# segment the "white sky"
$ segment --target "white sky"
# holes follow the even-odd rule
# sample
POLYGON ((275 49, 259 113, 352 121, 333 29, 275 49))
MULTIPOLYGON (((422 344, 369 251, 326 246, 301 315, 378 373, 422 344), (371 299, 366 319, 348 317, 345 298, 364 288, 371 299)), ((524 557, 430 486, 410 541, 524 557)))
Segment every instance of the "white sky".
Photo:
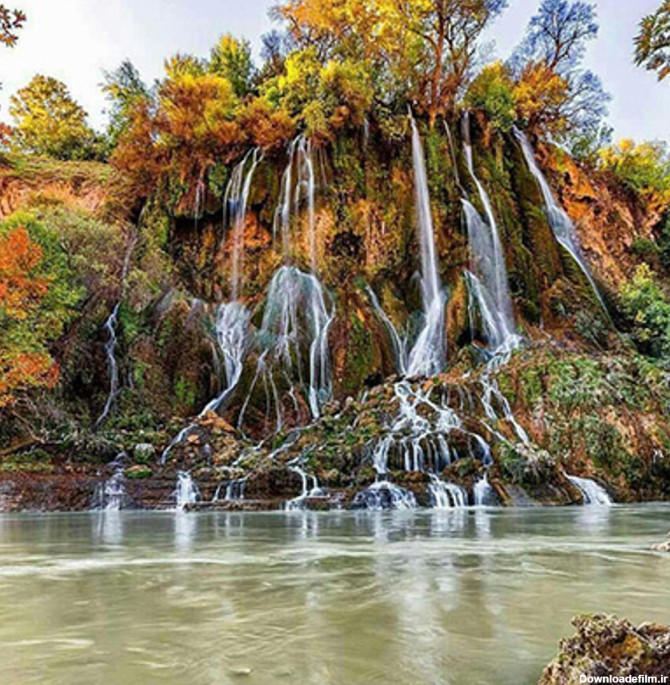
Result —
MULTIPOLYGON (((130 58, 148 83, 161 75, 164 58, 178 51, 206 55, 220 34, 227 32, 248 38, 257 50, 261 34, 273 27, 266 13, 275 0, 4 0, 10 6, 19 5, 29 17, 15 49, 0 48, 0 81, 4 84, 0 96, 0 118, 7 118, 8 97, 38 73, 54 76, 66 82, 73 95, 87 110, 95 127, 103 125, 105 101, 99 89, 104 69, 113 70, 125 57, 130 58)), ((601 28, 599 38, 590 46, 586 65, 600 75, 607 89, 614 97, 610 107, 610 123, 615 127, 615 137, 670 140, 670 81, 658 83, 654 75, 632 65, 633 40, 640 18, 657 7, 661 0, 596 0, 601 28)), ((487 39, 496 40, 498 56, 505 57, 522 36, 529 17, 534 13, 540 0, 509 0, 509 7, 488 32, 487 39)))

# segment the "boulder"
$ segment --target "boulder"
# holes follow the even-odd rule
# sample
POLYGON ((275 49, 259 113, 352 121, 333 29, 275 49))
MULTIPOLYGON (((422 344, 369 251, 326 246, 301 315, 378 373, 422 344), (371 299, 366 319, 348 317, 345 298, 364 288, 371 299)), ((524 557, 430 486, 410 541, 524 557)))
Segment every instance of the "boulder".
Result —
POLYGON ((658 676, 670 674, 670 627, 652 623, 645 623, 636 627, 627 620, 600 614, 575 617, 572 622, 577 632, 575 636, 561 641, 559 654, 545 669, 538 685, 570 685, 581 682, 589 682, 583 678, 610 676, 624 677, 629 676, 658 676))

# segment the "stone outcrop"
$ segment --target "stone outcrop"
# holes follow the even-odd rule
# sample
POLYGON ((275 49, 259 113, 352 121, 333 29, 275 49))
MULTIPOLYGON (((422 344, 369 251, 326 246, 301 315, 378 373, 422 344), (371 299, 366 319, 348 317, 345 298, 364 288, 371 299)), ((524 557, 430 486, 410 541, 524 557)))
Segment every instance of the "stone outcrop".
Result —
POLYGON ((627 620, 607 615, 587 615, 574 618, 572 622, 577 632, 575 636, 561 641, 559 654, 545 669, 537 685, 574 685, 581 682, 589 682, 583 678, 603 676, 670 676, 670 627, 653 623, 645 623, 636 627, 627 620))

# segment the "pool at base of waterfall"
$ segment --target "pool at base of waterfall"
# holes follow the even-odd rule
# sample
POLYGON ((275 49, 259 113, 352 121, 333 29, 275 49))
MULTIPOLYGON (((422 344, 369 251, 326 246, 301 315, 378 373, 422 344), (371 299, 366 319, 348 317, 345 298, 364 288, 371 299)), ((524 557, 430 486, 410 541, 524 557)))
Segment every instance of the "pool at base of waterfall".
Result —
POLYGON ((116 511, 50 515, 22 514, 0 516, 0 683, 69 685, 228 684, 364 685, 369 684, 522 685, 537 682, 542 670, 557 652, 559 640, 574 633, 569 621, 575 614, 595 612, 615 613, 636 623, 650 620, 670 624, 670 558, 650 549, 670 530, 670 505, 525 509, 468 508, 427 511, 359 512, 211 513, 116 511))

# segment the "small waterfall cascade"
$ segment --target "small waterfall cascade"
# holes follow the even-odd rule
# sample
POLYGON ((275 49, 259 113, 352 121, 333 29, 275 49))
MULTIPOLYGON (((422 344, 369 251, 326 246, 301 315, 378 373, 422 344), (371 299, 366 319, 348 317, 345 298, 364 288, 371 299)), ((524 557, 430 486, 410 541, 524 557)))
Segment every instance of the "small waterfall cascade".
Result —
POLYGON ((440 372, 445 365, 446 345, 444 330, 446 296, 440 281, 430 204, 426 168, 422 144, 415 120, 411 116, 413 166, 416 210, 421 259, 421 284, 424 320, 422 328, 408 355, 407 374, 411 376, 428 376, 440 372))
MULTIPOLYGON (((212 411, 217 411, 230 396, 238 384, 242 374, 245 357, 248 349, 250 313, 241 303, 233 301, 221 304, 217 310, 215 325, 216 337, 225 377, 225 382, 221 392, 204 407, 198 416, 200 418, 212 411)), ((160 457, 163 464, 174 446, 182 443, 195 427, 194 421, 178 433, 169 444, 160 457)))
POLYGON ((127 276, 130 268, 130 262, 133 250, 138 238, 134 234, 130 239, 125 253, 120 277, 121 287, 121 299, 117 301, 104 325, 104 329, 107 334, 107 340, 104 347, 107 359, 109 378, 109 391, 105 404, 101 413, 94 424, 95 429, 101 426, 109 416, 119 391, 119 373, 116 355, 117 335, 116 331, 120 306, 125 293, 127 276))
POLYGON ((297 182, 295 190, 295 206, 299 207, 303 200, 306 206, 308 225, 308 240, 310 260, 310 266, 312 273, 317 274, 315 215, 315 179, 313 153, 311 141, 304 136, 300 136, 297 141, 296 150, 297 176, 297 182))
POLYGON ((279 372, 290 387, 288 395, 297 410, 296 385, 304 392, 313 418, 319 418, 323 404, 331 399, 332 387, 328 342, 328 332, 334 317, 334 310, 318 278, 313 274, 306 273, 293 266, 284 266, 276 271, 269 285, 261 327, 257 334, 258 346, 262 351, 258 359, 256 373, 238 420, 238 426, 242 425, 245 410, 252 392, 261 378, 266 388, 272 387, 272 398, 277 414, 277 432, 283 427, 282 404, 274 378, 279 372))
POLYGON ((241 478, 232 480, 226 485, 225 498, 226 501, 235 501, 244 500, 246 485, 249 477, 247 476, 241 478))
POLYGON ((462 508, 467 506, 468 501, 467 492, 461 487, 453 483, 446 482, 434 474, 430 474, 430 482, 428 486, 428 490, 433 508, 438 509, 443 509, 462 508))
POLYGON ((393 483, 387 480, 379 480, 364 490, 357 492, 352 503, 353 509, 365 509, 370 511, 397 510, 409 510, 417 508, 416 498, 412 492, 393 483))
POLYGON ((590 505, 611 506, 613 502, 609 495, 604 488, 594 481, 590 479, 572 476, 566 474, 568 479, 574 485, 579 489, 583 496, 585 505, 590 505))
POLYGON ((495 350, 504 345, 518 344, 518 337, 509 288, 505 257, 497 224, 490 199, 484 187, 475 172, 470 134, 469 116, 466 111, 462 121, 464 153, 468 170, 477 189, 480 201, 485 213, 485 220, 481 217, 473 205, 466 199, 462 199, 468 235, 470 256, 470 271, 466 274, 471 296, 477 302, 489 345, 495 350))
POLYGON ((313 273, 317 273, 315 219, 315 200, 316 180, 313 147, 311 141, 302 134, 291 142, 288 149, 288 162, 282 177, 280 199, 274 215, 273 230, 273 236, 275 240, 280 236, 285 264, 289 260, 291 252, 291 222, 293 214, 298 212, 302 205, 306 207, 308 227, 308 243, 310 259, 310 267, 313 273))
POLYGON ((288 467, 290 471, 300 476, 302 484, 302 489, 300 495, 286 502, 284 507, 286 511, 297 511, 303 509, 308 498, 325 497, 326 495, 325 491, 320 487, 316 476, 306 473, 300 466, 292 465, 288 467))
POLYGON ((118 321, 118 315, 121 302, 119 301, 115 305, 110 315, 105 322, 104 328, 107 333, 107 340, 104 347, 107 359, 107 363, 109 376, 109 392, 104 407, 95 424, 96 427, 100 426, 106 420, 110 413, 114 402, 119 391, 119 378, 118 363, 116 359, 116 350, 117 338, 116 329, 118 321))
POLYGON ((484 475, 481 479, 474 484, 473 489, 473 495, 474 505, 479 507, 488 506, 494 503, 495 499, 492 488, 488 480, 488 476, 484 475))
POLYGON ((408 362, 407 355, 407 340, 401 338, 395 326, 383 309, 376 295, 370 286, 366 286, 366 290, 374 311, 387 330, 392 346, 397 370, 400 375, 406 375, 408 362))
POLYGON ((533 149, 529 140, 523 132, 515 127, 514 134, 520 145, 527 164, 530 171, 536 180, 543 196, 547 218, 553 233, 557 241, 570 255, 585 276, 605 314, 609 317, 607 308, 588 266, 584 260, 574 224, 563 208, 559 206, 551 189, 537 162, 533 149))
POLYGON ((182 510, 188 506, 197 503, 201 498, 200 492, 192 478, 191 473, 184 471, 179 471, 177 475, 177 480, 175 489, 172 495, 178 510, 182 510))
POLYGON ((128 504, 129 498, 126 491, 124 469, 120 467, 114 471, 113 475, 97 487, 94 495, 93 504, 93 508, 98 510, 115 511, 121 510, 128 504))
POLYGON ((464 490, 455 484, 443 481, 439 475, 444 469, 464 456, 474 456, 485 464, 490 462, 490 449, 483 437, 466 429, 457 413, 438 399, 433 400, 428 392, 411 386, 408 381, 400 381, 393 386, 399 409, 386 430, 386 435, 376 442, 370 451, 370 458, 376 473, 376 483, 358 494, 354 504, 355 508, 410 508, 408 503, 414 502, 414 495, 389 481, 389 469, 427 473, 430 479, 428 490, 432 505, 437 508, 450 508, 467 505, 467 496, 464 490), (450 446, 450 439, 457 436, 461 451, 466 445, 464 454, 459 454, 456 448, 450 446))
POLYGON ((273 227, 273 238, 276 239, 279 233, 281 237, 282 251, 285 263, 290 258, 290 227, 291 219, 293 170, 298 139, 294 139, 290 144, 288 150, 288 162, 282 177, 281 186, 281 193, 279 202, 275 212, 273 227))
POLYGON ((243 275, 244 241, 244 235, 249 194, 254 173, 263 156, 259 148, 254 148, 248 152, 240 162, 234 168, 226 188, 223 201, 224 217, 224 227, 229 227, 232 232, 231 300, 237 299, 241 288, 243 275))
POLYGON ((234 301, 219 305, 217 312, 215 327, 217 341, 223 364, 225 379, 225 384, 221 393, 210 401, 201 412, 201 416, 211 411, 217 411, 236 387, 242 375, 244 360, 248 346, 250 314, 246 307, 238 302, 234 301))

